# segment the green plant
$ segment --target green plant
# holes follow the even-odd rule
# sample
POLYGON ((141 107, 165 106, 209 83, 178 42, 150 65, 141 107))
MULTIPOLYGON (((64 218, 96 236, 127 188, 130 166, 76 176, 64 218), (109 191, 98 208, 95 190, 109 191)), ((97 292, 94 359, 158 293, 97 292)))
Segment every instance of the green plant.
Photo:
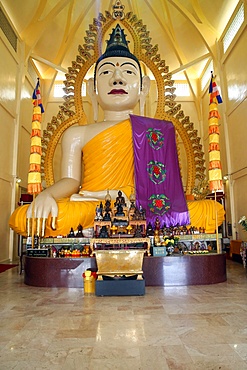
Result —
POLYGON ((243 228, 246 232, 247 230, 247 221, 246 216, 242 216, 238 222, 243 228))

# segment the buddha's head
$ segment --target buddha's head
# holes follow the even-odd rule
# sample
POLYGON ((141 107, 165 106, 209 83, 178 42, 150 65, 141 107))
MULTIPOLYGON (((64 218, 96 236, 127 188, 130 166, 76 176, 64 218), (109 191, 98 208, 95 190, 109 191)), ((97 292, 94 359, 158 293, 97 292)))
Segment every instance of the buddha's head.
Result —
POLYGON ((142 77, 140 64, 138 60, 129 50, 127 42, 123 31, 118 24, 113 30, 112 34, 110 36, 105 53, 100 56, 96 63, 94 74, 94 81, 90 81, 89 89, 92 100, 97 101, 104 111, 132 111, 138 102, 140 100, 140 112, 144 109, 145 98, 149 90, 150 82, 148 76, 142 77))

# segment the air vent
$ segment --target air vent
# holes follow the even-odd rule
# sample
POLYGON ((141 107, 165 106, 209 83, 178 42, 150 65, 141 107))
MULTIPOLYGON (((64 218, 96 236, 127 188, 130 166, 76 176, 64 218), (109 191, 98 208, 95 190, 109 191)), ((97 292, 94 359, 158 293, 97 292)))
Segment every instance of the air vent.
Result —
POLYGON ((11 25, 3 12, 1 8, 0 9, 0 27, 8 40, 15 51, 17 51, 17 37, 11 25))

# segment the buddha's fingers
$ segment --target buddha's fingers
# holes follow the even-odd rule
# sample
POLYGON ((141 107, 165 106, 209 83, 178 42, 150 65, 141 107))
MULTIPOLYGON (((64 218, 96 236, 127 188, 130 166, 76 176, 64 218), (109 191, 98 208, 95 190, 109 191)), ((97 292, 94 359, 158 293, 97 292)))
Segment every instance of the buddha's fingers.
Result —
POLYGON ((51 221, 51 226, 52 230, 56 230, 56 217, 52 216, 51 221))
POLYGON ((42 225, 41 236, 44 237, 45 233, 46 224, 46 220, 48 219, 44 218, 42 220, 42 225))
POLYGON ((37 217, 37 221, 36 232, 37 236, 40 236, 41 232, 40 227, 40 220, 42 219, 38 218, 37 217))
POLYGON ((27 218, 27 236, 31 236, 30 220, 30 219, 31 218, 27 218))

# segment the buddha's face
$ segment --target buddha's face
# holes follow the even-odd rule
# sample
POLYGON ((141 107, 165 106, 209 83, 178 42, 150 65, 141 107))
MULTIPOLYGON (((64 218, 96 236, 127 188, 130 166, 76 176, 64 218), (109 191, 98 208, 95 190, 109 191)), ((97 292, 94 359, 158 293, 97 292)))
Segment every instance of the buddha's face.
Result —
POLYGON ((97 99, 103 110, 115 111, 132 110, 140 99, 140 72, 138 64, 132 59, 124 57, 112 57, 110 58, 106 58, 99 62, 96 72, 96 77, 97 99))

